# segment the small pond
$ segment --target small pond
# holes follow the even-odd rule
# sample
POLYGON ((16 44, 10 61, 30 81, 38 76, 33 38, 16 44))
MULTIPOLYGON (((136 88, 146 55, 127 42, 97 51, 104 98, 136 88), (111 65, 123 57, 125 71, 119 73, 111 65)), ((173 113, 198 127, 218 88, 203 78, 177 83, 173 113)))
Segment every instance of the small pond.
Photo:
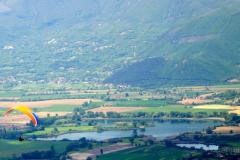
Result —
POLYGON ((201 149, 207 151, 217 151, 219 148, 220 147, 216 145, 212 145, 198 144, 178 144, 175 146, 188 148, 201 149))

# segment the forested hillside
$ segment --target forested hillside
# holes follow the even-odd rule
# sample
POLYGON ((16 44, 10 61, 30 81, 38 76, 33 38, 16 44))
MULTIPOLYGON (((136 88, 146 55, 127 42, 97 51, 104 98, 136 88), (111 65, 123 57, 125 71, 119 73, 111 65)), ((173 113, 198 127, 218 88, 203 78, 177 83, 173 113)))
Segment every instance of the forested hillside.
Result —
POLYGON ((0 56, 0 81, 53 81, 57 80, 70 81, 104 81, 118 84, 122 83, 145 86, 172 84, 176 85, 217 83, 236 78, 240 78, 239 67, 240 53, 240 30, 240 0, 203 0, 199 1, 185 0, 136 0, 132 1, 126 0, 44 0, 0 0, 0 56))

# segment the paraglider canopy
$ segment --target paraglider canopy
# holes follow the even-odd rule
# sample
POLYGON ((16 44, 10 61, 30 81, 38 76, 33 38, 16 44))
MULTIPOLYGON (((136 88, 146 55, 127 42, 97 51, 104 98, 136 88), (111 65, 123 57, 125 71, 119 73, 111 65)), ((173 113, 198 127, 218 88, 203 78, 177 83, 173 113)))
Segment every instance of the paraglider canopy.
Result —
POLYGON ((8 115, 15 110, 15 111, 19 111, 21 112, 30 118, 30 119, 34 125, 35 126, 39 125, 38 124, 38 119, 37 115, 33 112, 32 111, 30 108, 24 105, 18 105, 16 106, 11 108, 7 110, 4 114, 5 116, 8 115))

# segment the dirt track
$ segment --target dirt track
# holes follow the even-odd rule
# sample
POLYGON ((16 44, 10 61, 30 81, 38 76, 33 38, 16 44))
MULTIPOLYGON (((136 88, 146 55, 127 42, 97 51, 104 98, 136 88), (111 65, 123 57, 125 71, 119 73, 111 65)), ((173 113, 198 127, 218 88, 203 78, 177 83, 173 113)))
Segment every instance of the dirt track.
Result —
POLYGON ((95 149, 91 150, 88 151, 84 153, 78 152, 70 154, 71 159, 74 160, 85 160, 89 157, 93 158, 93 159, 97 157, 95 156, 101 155, 100 149, 101 150, 102 148, 103 154, 106 154, 119 151, 127 149, 134 147, 127 143, 118 143, 113 145, 108 146, 95 149))

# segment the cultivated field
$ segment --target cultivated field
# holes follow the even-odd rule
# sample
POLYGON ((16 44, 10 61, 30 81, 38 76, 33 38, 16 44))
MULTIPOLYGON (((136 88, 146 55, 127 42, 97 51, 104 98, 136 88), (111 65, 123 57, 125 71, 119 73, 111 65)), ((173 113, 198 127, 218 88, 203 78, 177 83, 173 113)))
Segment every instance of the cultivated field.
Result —
MULTIPOLYGON (((12 114, 14 115, 3 116, 5 117, 0 117, 0 125, 13 124, 24 124, 24 125, 30 122, 30 120, 27 116, 22 114, 16 115, 12 114)), ((50 117, 59 116, 63 116, 73 113, 71 112, 39 112, 35 113, 37 114, 39 118, 44 118, 50 116, 50 117)))
MULTIPOLYGON (((35 109, 37 114, 40 118, 44 118, 50 116, 64 116, 68 114, 71 114, 74 108, 78 107, 84 103, 87 102, 91 101, 93 102, 97 102, 100 100, 86 99, 58 99, 56 100, 46 100, 42 101, 24 102, 0 102, 0 108, 2 108, 2 109, 0 113, 4 112, 6 108, 14 106, 21 104, 22 105, 26 105, 30 107, 35 109)), ((13 124, 25 124, 29 123, 29 118, 26 116, 22 114, 12 114, 4 117, 0 117, 0 125, 13 124)))
POLYGON ((139 111, 144 109, 144 107, 99 107, 97 108, 96 108, 88 110, 88 111, 97 112, 107 113, 108 112, 119 112, 117 113, 128 112, 139 111))
POLYGON ((235 133, 240 133, 240 127, 238 126, 223 126, 221 127, 217 127, 214 131, 214 132, 224 134, 229 134, 230 132, 235 133))
POLYGON ((230 115, 232 113, 240 115, 240 106, 236 106, 224 105, 213 104, 211 105, 202 105, 193 107, 194 109, 198 109, 213 110, 227 110, 230 115))
POLYGON ((240 115, 240 109, 236 109, 236 110, 229 111, 230 115, 232 112, 232 114, 236 114, 240 115))
POLYGON ((88 110, 88 111, 97 112, 107 113, 108 112, 116 112, 120 113, 127 112, 139 112, 156 113, 162 112, 167 113, 175 112, 184 113, 193 113, 204 112, 208 114, 212 114, 214 112, 228 112, 228 109, 220 109, 216 108, 208 109, 200 107, 198 109, 197 105, 196 108, 190 107, 192 106, 178 105, 165 105, 167 106, 153 107, 121 107, 109 106, 100 107, 88 110))
POLYGON ((64 116, 70 114, 72 114, 72 112, 37 112, 38 117, 43 118, 47 117, 50 116, 48 117, 60 116, 64 116))
POLYGON ((10 115, 8 116, 0 117, 0 125, 13 124, 22 124, 24 125, 30 122, 30 119, 25 115, 10 115))
POLYGON ((184 99, 178 102, 178 103, 186 105, 198 104, 211 103, 215 101, 213 100, 206 99, 194 98, 187 98, 185 99, 184 99))
POLYGON ((240 109, 240 106, 236 106, 224 105, 213 104, 209 105, 205 105, 195 106, 192 108, 199 109, 216 109, 231 110, 235 110, 240 109))
POLYGON ((26 105, 32 108, 47 107, 49 107, 53 105, 80 105, 86 102, 89 102, 90 100, 94 102, 95 102, 99 100, 87 99, 58 99, 54 100, 48 100, 40 101, 24 102, 12 102, 0 101, 0 107, 10 107, 15 106, 20 104, 22 105, 26 105))

